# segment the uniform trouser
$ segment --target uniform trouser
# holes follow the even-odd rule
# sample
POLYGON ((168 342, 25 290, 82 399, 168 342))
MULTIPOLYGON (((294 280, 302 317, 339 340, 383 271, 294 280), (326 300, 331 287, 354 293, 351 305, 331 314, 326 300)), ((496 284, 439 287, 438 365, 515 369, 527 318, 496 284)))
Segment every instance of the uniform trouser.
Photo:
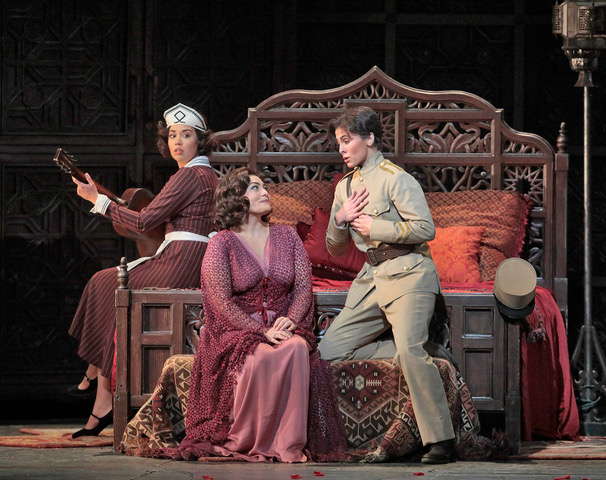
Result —
POLYGON ((397 353, 403 374, 409 389, 417 423, 423 444, 427 445, 455 437, 442 379, 437 368, 423 346, 428 339, 429 324, 434 311, 436 294, 426 292, 412 292, 404 295, 381 308, 376 299, 376 288, 361 303, 354 308, 345 307, 335 319, 318 345, 322 358, 328 361, 391 358, 397 353), (376 340, 391 327, 394 339, 376 340))

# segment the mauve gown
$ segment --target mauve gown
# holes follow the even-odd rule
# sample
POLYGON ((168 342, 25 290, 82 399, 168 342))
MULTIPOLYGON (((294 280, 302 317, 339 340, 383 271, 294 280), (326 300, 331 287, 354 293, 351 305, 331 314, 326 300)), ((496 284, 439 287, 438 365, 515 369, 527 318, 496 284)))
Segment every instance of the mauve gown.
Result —
MULTIPOLYGON (((111 202, 105 214, 109 219, 137 232, 146 232, 166 222, 166 232, 185 231, 207 236, 212 229, 213 222, 212 211, 214 204, 214 193, 218 180, 213 170, 205 166, 194 166, 180 169, 170 177, 166 184, 150 204, 138 213, 111 202)), ((68 333, 79 341, 77 353, 85 361, 100 368, 103 376, 110 378, 113 364, 115 319, 114 293, 117 286, 117 270, 114 266, 95 273, 88 282, 84 290, 68 333)), ((184 288, 197 288, 199 284, 199 269, 207 244, 202 241, 172 241, 160 255, 138 266, 129 272, 129 287, 135 289, 146 287, 184 288)))
POLYGON ((212 455, 230 455, 249 461, 270 461, 297 462, 307 460, 307 451, 345 451, 345 440, 331 391, 327 364, 319 359, 312 330, 313 308, 310 265, 301 241, 294 229, 280 224, 271 226, 263 258, 257 258, 235 232, 223 230, 211 239, 202 265, 201 278, 205 322, 193 367, 186 421, 186 437, 178 448, 177 457, 189 459, 212 455), (297 325, 292 338, 277 346, 270 343, 263 334, 278 316, 287 316, 297 325))

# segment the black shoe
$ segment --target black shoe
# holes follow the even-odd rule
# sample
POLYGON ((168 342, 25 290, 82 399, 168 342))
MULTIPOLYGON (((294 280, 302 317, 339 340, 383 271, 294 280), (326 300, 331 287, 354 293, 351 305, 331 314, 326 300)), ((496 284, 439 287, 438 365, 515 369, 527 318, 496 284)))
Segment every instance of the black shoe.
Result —
POLYGON ((77 431, 72 434, 72 440, 82 436, 98 436, 100 432, 113 422, 113 415, 111 409, 105 416, 99 417, 92 413, 91 412, 91 416, 95 417, 98 421, 97 425, 91 429, 83 428, 77 431))
POLYGON ((455 439, 450 439, 432 444, 429 451, 422 456, 421 462, 425 464, 443 464, 452 462, 456 460, 455 445, 455 439))
POLYGON ((67 394, 73 397, 84 399, 86 398, 90 398, 94 397, 96 393, 97 383, 97 378, 91 379, 86 375, 83 376, 88 380, 89 386, 85 389, 79 389, 77 385, 73 385, 67 389, 67 394))

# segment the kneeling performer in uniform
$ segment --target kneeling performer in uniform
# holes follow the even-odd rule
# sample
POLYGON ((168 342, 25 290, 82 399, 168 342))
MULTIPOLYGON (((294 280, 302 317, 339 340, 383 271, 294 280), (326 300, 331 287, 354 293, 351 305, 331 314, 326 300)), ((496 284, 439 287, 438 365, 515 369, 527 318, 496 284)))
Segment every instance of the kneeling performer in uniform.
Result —
POLYGON ((435 228, 422 188, 416 180, 399 166, 384 158, 380 150, 382 130, 378 113, 367 107, 357 107, 347 110, 331 124, 343 160, 351 170, 337 185, 326 236, 326 246, 331 255, 339 255, 345 252, 351 237, 358 249, 366 253, 367 261, 351 285, 344 308, 328 329, 319 345, 322 358, 331 361, 397 357, 409 388, 422 443, 431 448, 422 458, 423 463, 447 463, 454 460, 454 433, 442 380, 437 368, 423 346, 428 339, 429 326, 440 289, 437 273, 426 243, 434 238, 435 228), (384 333, 391 329, 394 337, 385 339, 384 333))

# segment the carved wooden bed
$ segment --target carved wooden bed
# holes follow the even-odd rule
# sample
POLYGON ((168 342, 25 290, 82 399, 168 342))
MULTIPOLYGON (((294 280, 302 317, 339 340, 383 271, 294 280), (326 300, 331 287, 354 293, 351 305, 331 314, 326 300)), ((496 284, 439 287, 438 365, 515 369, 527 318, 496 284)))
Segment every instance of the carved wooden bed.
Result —
MULTIPOLYGON (((458 91, 430 92, 403 86, 375 67, 357 80, 338 88, 321 91, 294 90, 276 94, 249 110, 247 120, 235 130, 219 132, 220 146, 211 154, 213 167, 221 175, 236 167, 247 166, 261 172, 266 182, 292 182, 302 180, 330 180, 335 173, 343 171, 343 165, 327 127, 328 122, 349 105, 367 105, 379 112, 384 127, 383 154, 416 177, 427 193, 490 189, 511 191, 522 188, 532 202, 523 254, 535 267, 540 277, 540 284, 553 291, 561 311, 565 314, 567 309, 566 248, 566 193, 568 162, 564 132, 560 131, 556 151, 540 136, 514 131, 503 121, 503 111, 474 95, 458 91)), ((114 415, 115 449, 119 444, 131 408, 140 407, 150 395, 166 358, 173 354, 191 352, 197 342, 193 326, 200 313, 200 292, 195 290, 129 290, 123 270, 119 288, 116 292, 117 322, 117 367, 114 415)), ((450 348, 472 392, 475 405, 481 411, 504 412, 507 433, 515 449, 520 440, 519 329, 500 320, 491 292, 445 292, 450 318, 450 348)), ((318 325, 324 325, 343 307, 346 291, 315 291, 318 325)))

